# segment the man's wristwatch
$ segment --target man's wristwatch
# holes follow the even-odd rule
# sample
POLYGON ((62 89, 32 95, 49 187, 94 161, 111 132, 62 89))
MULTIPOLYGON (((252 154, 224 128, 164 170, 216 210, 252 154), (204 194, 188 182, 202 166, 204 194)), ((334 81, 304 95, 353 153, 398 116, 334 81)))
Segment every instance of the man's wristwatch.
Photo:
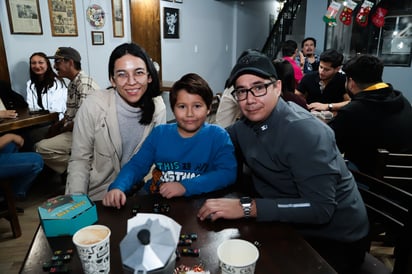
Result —
POLYGON ((251 211, 252 199, 249 197, 243 197, 241 198, 240 199, 240 203, 243 209, 244 215, 245 219, 246 218, 250 217, 251 211))
POLYGON ((333 110, 333 104, 331 103, 329 104, 328 105, 328 110, 331 111, 333 110))

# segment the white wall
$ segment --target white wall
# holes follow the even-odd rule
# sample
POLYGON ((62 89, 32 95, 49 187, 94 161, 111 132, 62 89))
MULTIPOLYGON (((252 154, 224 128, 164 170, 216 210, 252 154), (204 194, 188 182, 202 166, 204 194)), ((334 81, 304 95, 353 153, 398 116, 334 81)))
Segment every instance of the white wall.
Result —
POLYGON ((117 45, 130 40, 130 30, 128 0, 123 0, 125 23, 125 32, 126 36, 123 38, 114 38, 112 28, 111 1, 105 0, 94 0, 93 3, 89 0, 75 0, 76 9, 78 36, 56 37, 52 36, 51 32, 48 1, 40 0, 39 3, 43 33, 42 35, 31 35, 11 34, 10 31, 6 6, 6 1, 0 1, 0 19, 10 75, 13 89, 25 96, 26 82, 29 78, 29 58, 32 53, 41 51, 49 55, 53 55, 59 46, 69 46, 78 50, 82 58, 82 69, 94 78, 97 83, 103 88, 109 85, 107 74, 108 59, 111 52, 117 45), (86 9, 90 4, 97 4, 101 6, 105 12, 105 24, 103 28, 99 29, 94 29, 85 19, 86 9), (91 38, 91 30, 104 31, 104 45, 100 46, 92 45, 91 38))
MULTIPOLYGON (((269 13, 273 11, 274 0, 263 0, 256 3, 246 1, 243 6, 232 1, 198 0, 186 0, 181 4, 165 1, 160 1, 161 11, 161 18, 163 18, 163 7, 172 7, 180 9, 180 39, 162 39, 162 71, 164 80, 175 81, 188 72, 196 72, 207 80, 214 92, 222 91, 224 84, 237 57, 245 48, 261 48, 269 32, 269 13)), ((0 1, 0 19, 13 89, 24 95, 26 82, 29 78, 29 68, 28 59, 33 52, 42 51, 51 56, 59 46, 70 46, 76 48, 82 56, 82 67, 84 71, 93 77, 100 86, 104 88, 109 85, 107 74, 108 58, 113 49, 120 44, 131 40, 130 25, 129 0, 123 0, 125 28, 125 38, 114 38, 112 31, 111 1, 105 0, 75 0, 78 32, 78 37, 53 37, 51 33, 48 3, 43 0, 39 2, 43 31, 43 35, 19 35, 10 33, 7 11, 5 1, 0 1), (103 28, 98 30, 104 32, 105 44, 101 46, 91 45, 91 31, 95 30, 85 19, 86 8, 91 4, 98 4, 106 11, 106 22, 103 28)))

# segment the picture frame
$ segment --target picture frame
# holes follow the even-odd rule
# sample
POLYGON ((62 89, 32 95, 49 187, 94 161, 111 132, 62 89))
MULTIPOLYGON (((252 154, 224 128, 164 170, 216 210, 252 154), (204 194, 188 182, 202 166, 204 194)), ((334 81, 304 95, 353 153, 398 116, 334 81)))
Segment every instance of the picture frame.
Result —
POLYGON ((113 36, 116 37, 124 37, 124 22, 123 9, 123 5, 122 0, 112 0, 112 16, 113 32, 113 36))
POLYGON ((164 7, 163 18, 163 37, 166 39, 178 39, 179 37, 180 17, 179 13, 179 9, 167 7, 164 7))
POLYGON ((59 0, 48 0, 49 11, 52 36, 78 36, 76 13, 75 0, 67 0, 63 1, 59 0))
POLYGON ((183 2, 183 0, 174 0, 175 3, 179 3, 182 4, 183 2))
POLYGON ((164 0, 162 1, 173 2, 173 0, 172 0, 164 0))
POLYGON ((39 4, 39 0, 27 0, 23 1, 15 0, 6 0, 7 10, 11 34, 28 34, 39 35, 43 34, 39 4))
POLYGON ((411 65, 412 55, 412 37, 411 33, 412 15, 402 15, 400 16, 386 16, 384 26, 380 30, 379 38, 380 36, 378 51, 378 56, 383 62, 385 66, 401 66, 408 67, 411 65))
POLYGON ((91 31, 92 41, 92 45, 104 45, 104 32, 102 31, 91 31))

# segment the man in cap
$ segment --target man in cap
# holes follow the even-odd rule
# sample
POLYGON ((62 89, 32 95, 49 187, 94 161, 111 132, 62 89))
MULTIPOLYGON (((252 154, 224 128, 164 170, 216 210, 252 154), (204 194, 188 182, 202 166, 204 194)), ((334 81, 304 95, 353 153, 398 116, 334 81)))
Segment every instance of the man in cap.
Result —
MULTIPOLYGON (((228 129, 236 150, 238 166, 242 168, 244 163, 250 170, 252 179, 250 195, 254 197, 207 199, 198 213, 199 220, 226 218, 224 219, 254 218, 258 221, 278 221, 290 223, 302 232, 308 242, 340 273, 354 273, 363 261, 369 243, 366 238, 368 231, 368 220, 366 210, 352 174, 349 171, 336 145, 333 132, 330 127, 298 105, 284 101, 280 96, 282 84, 270 59, 262 53, 254 52, 240 58, 230 74, 229 85, 234 85, 233 97, 237 100, 242 113, 242 118, 228 129)), ((239 172, 238 180, 244 176, 239 172)))
POLYGON ((68 91, 66 107, 64 118, 50 127, 48 138, 42 140, 35 145, 36 151, 41 154, 46 165, 61 175, 66 171, 70 154, 72 142, 72 133, 74 120, 76 113, 84 99, 95 90, 99 90, 99 87, 90 76, 86 75, 81 69, 81 58, 79 52, 73 48, 69 47, 59 47, 54 55, 47 58, 55 59, 54 66, 60 77, 69 79, 68 91))

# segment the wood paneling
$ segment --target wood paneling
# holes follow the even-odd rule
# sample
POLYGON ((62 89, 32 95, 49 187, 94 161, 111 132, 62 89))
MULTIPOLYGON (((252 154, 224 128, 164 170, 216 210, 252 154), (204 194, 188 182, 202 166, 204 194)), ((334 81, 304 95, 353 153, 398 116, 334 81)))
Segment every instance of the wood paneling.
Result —
POLYGON ((1 25, 0 26, 0 79, 5 81, 10 82, 10 78, 9 73, 7 59, 5 50, 3 37, 1 25))
MULTIPOLYGON (((160 24, 160 0, 130 0, 130 13, 131 33, 132 41, 138 44, 144 48, 152 59, 152 60, 157 62, 161 67, 161 47, 160 24)), ((162 79, 161 68, 159 74, 160 80, 162 79)))

